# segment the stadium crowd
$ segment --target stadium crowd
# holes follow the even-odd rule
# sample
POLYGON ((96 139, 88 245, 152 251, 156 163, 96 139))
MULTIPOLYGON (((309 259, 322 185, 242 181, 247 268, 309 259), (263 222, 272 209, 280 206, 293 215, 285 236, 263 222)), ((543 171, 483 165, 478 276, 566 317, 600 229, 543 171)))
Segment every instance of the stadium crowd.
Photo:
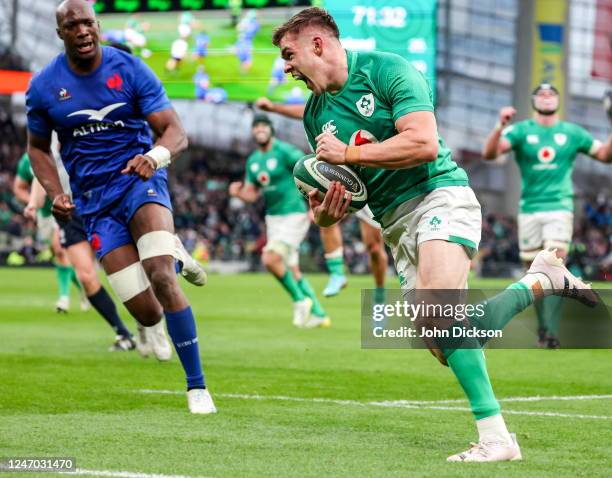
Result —
MULTIPOLYGON (((175 225, 186 247, 201 261, 247 261, 251 270, 260 270, 259 256, 265 243, 265 232, 262 203, 249 205, 227 195, 228 183, 235 179, 243 164, 223 168, 204 159, 192 160, 189 166, 171 175, 170 184, 173 197, 175 225)), ((15 126, 10 116, 0 108, 0 264, 5 264, 11 253, 16 251, 22 258, 15 264, 45 262, 49 258, 34 241, 35 225, 21 215, 23 207, 12 194, 12 184, 17 162, 24 150, 25 136, 23 129, 15 126)), ((601 194, 596 197, 585 198, 584 209, 577 217, 568 265, 574 273, 592 280, 612 280, 612 199, 601 194)), ((482 240, 476 268, 480 276, 507 276, 520 267, 518 250, 516 218, 484 210, 482 240)), ((359 232, 358 221, 349 216, 343 228, 346 263, 352 273, 365 273, 368 268, 368 256, 359 232)), ((317 229, 312 227, 302 250, 303 269, 310 271, 324 270, 323 250, 317 229)))

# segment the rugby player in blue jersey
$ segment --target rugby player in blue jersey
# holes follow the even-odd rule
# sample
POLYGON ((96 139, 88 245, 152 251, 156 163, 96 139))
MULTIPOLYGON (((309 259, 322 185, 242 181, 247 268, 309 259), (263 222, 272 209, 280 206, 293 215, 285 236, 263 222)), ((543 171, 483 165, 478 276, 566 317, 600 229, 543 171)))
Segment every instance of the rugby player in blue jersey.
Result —
POLYGON ((83 220, 88 237, 109 278, 109 282, 132 315, 145 326, 156 325, 165 314, 169 334, 186 373, 188 406, 192 413, 214 413, 216 409, 205 384, 199 353, 195 321, 191 308, 177 281, 176 270, 182 269, 184 277, 201 286, 205 281, 204 271, 191 259, 175 236, 166 169, 172 159, 187 148, 187 139, 181 124, 167 97, 159 80, 139 58, 113 48, 99 46, 100 27, 91 4, 83 0, 65 0, 56 10, 57 32, 66 49, 32 79, 26 98, 29 131, 28 150, 35 174, 53 201, 53 212, 58 220, 68 220, 76 207, 83 220), (55 164, 50 153, 51 130, 58 132, 63 161, 69 174, 75 205, 62 189, 55 164), (152 145, 149 126, 158 137, 152 145))

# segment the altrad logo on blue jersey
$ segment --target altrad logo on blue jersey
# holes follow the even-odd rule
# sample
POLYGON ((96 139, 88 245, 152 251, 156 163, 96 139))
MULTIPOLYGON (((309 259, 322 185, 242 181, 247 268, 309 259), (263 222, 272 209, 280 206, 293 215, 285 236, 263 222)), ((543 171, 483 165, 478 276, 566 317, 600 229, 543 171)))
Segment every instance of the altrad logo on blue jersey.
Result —
POLYGON ((70 117, 82 115, 89 117, 86 119, 97 121, 96 123, 91 123, 77 127, 73 131, 73 137, 77 137, 84 136, 113 128, 120 128, 125 127, 125 123, 121 120, 117 120, 113 122, 104 122, 107 115, 126 104, 125 102, 110 104, 100 110, 88 109, 78 110, 66 116, 70 117))

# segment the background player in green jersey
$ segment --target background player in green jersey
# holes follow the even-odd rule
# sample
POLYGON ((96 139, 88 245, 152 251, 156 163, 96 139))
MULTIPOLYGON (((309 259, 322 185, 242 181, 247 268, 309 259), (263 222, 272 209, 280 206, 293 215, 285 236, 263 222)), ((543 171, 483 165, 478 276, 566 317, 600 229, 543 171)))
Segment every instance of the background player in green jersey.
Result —
MULTIPOLYGON (((37 241, 41 246, 50 247, 53 253, 54 259, 53 263, 56 271, 59 297, 56 303, 56 312, 68 312, 70 305, 70 286, 71 282, 81 291, 81 286, 71 265, 65 249, 61 247, 58 229, 51 212, 51 203, 48 198, 42 207, 35 212, 37 231, 37 241)), ((30 201, 30 191, 34 176, 28 155, 24 154, 19 160, 13 186, 13 192, 19 201, 27 205, 30 201)), ((81 307, 86 310, 89 306, 84 294, 81 307)))
MULTIPOLYGON (((516 113, 515 109, 509 106, 501 109, 499 122, 490 134, 483 149, 483 157, 488 160, 496 159, 500 155, 513 151, 522 179, 522 188, 518 221, 520 257, 528 265, 543 248, 554 248, 558 257, 565 259, 571 242, 573 229, 573 193, 572 175, 577 154, 582 153, 602 162, 612 162, 612 135, 605 145, 593 138, 589 132, 577 125, 560 120, 558 113, 559 103, 559 93, 553 85, 543 83, 534 90, 532 96, 533 118, 507 126, 516 113)), ((558 297, 549 297, 536 304, 539 327, 539 344, 551 348, 559 348, 558 335, 561 303, 558 297)))
MULTIPOLYGON (((479 244, 481 227, 480 206, 468 184, 467 174, 452 161, 450 151, 438 135, 431 92, 425 79, 409 62, 397 55, 377 52, 352 52, 344 50, 339 40, 339 31, 334 19, 321 8, 308 8, 295 15, 275 31, 273 40, 286 62, 286 72, 305 83, 312 92, 304 114, 304 124, 309 140, 319 159, 334 164, 344 164, 356 168, 368 190, 368 203, 377 221, 381 223, 385 240, 391 248, 402 286, 406 290, 417 288, 417 300, 430 294, 432 288, 461 290, 466 287, 471 258, 479 244)), ((521 452, 515 438, 508 431, 490 383, 482 350, 478 348, 450 348, 428 344, 433 354, 445 365, 449 365, 469 399, 479 434, 478 443, 466 451, 449 457, 448 461, 500 461, 521 459, 521 452)), ((550 251, 542 251, 534 261, 527 275, 500 294, 484 303, 484 319, 494 323, 499 330, 516 314, 534 302, 539 295, 563 294, 566 280, 578 299, 595 301, 594 294, 589 287, 571 274, 550 251)), ((309 200, 317 224, 324 227, 337 222, 346 215, 351 196, 340 183, 333 182, 322 201, 317 198, 318 190, 310 191, 309 200)), ((436 317, 420 317, 431 324, 436 317)))
POLYGON ((294 303, 293 324, 297 327, 310 328, 330 325, 330 321, 318 300, 311 286, 299 269, 299 246, 306 236, 311 222, 307 212, 307 206, 294 184, 292 172, 295 164, 303 155, 302 151, 275 138, 272 123, 265 114, 254 115, 252 126, 252 134, 257 144, 257 149, 247 158, 245 181, 230 183, 229 194, 248 202, 254 202, 263 194, 266 207, 267 244, 264 248, 262 259, 265 266, 278 280, 291 297, 294 303))
MULTIPOLYGON (((381 233, 380 224, 375 221, 370 210, 366 207, 355 213, 359 221, 361 237, 369 256, 369 264, 375 283, 375 295, 374 299, 377 304, 385 301, 385 281, 388 265, 388 258, 381 233)), ((325 260, 330 276, 327 284, 323 292, 323 296, 330 297, 337 295, 347 284, 343 253, 343 244, 342 231, 339 224, 335 224, 326 228, 320 228, 320 235, 324 250, 325 260)), ((304 112, 304 105, 289 105, 270 102, 269 98, 260 98, 255 102, 256 106, 266 111, 270 111, 288 117, 302 120, 304 112)))

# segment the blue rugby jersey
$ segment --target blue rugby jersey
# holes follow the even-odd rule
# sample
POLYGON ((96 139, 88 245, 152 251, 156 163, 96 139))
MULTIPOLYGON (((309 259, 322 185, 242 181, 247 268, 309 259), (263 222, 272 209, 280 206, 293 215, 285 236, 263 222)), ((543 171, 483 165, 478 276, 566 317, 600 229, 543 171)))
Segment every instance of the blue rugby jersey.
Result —
MULTIPOLYGON (((65 53, 60 54, 32 79, 26 97, 28 128, 33 135, 48 138, 53 130, 57 131, 61 147, 61 156, 69 176, 74 199, 80 214, 93 214, 106 208, 122 196, 138 177, 121 174, 128 161, 136 155, 146 153, 152 146, 150 129, 145 119, 148 114, 172 108, 159 79, 139 58, 117 49, 109 47, 102 47, 102 63, 94 72, 80 76, 70 69, 65 53)), ((166 170, 162 169, 155 174, 166 175, 166 170)))

